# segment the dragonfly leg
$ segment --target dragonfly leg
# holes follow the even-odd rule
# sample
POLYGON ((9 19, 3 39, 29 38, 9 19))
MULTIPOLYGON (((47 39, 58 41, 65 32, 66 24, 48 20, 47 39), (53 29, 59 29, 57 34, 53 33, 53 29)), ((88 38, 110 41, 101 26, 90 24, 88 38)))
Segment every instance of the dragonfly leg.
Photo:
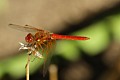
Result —
POLYGON ((30 62, 32 62, 36 59, 36 55, 33 60, 30 62))
POLYGON ((38 52, 41 48, 42 52, 41 51, 42 55, 44 52, 43 46, 42 45, 38 43, 36 48, 39 50, 37 50, 38 52), (38 46, 39 46, 39 47, 38 48, 38 46))
POLYGON ((46 47, 48 45, 44 43, 39 43, 41 44, 38 44, 42 50, 42 53, 44 53, 44 51, 45 51, 43 47, 46 47), (42 45, 43 45, 43 46, 42 47, 42 45))

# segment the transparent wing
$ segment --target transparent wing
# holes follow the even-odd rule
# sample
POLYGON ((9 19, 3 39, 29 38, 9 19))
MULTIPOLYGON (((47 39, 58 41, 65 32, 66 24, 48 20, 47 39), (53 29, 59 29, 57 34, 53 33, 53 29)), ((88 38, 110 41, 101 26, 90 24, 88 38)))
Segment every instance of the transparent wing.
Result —
POLYGON ((46 52, 45 56, 43 70, 43 75, 44 77, 48 69, 51 59, 53 55, 53 51, 55 47, 55 44, 56 40, 50 40, 48 43, 47 41, 46 50, 45 54, 46 52))
POLYGON ((22 26, 14 24, 9 24, 10 27, 21 31, 30 32, 43 31, 45 30, 39 29, 38 29, 34 27, 28 25, 22 26))

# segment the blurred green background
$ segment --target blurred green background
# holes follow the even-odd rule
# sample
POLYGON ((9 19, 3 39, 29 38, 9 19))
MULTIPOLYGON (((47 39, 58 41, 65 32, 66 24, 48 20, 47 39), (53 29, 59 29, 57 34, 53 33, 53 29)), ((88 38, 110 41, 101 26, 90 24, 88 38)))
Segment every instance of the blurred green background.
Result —
MULTIPOLYGON (((14 23, 19 25, 23 25, 28 24, 32 26, 34 26, 38 28, 43 28, 46 30, 60 34, 71 35, 85 36, 90 37, 90 40, 84 41, 57 40, 56 43, 56 48, 53 49, 52 53, 54 54, 50 63, 55 65, 55 66, 58 70, 56 74, 58 80, 119 80, 120 78, 120 22, 120 1, 116 0, 99 0, 97 1, 93 0, 90 2, 87 0, 84 1, 80 0, 69 1, 59 0, 34 0, 36 1, 30 0, 1 0, 0 3, 0 37, 1 35, 0 42, 1 47, 0 50, 0 80, 25 80, 25 67, 27 60, 27 52, 22 51, 18 51, 18 50, 20 46, 17 42, 21 42, 25 43, 24 37, 28 34, 27 32, 23 32, 11 29, 8 25, 10 23, 14 23)), ((30 68, 30 80, 57 80, 53 78, 55 77, 50 78, 52 73, 51 74, 50 69, 44 78, 42 75, 42 70, 43 60, 37 58, 32 62, 34 58, 32 55, 31 59, 30 68)))

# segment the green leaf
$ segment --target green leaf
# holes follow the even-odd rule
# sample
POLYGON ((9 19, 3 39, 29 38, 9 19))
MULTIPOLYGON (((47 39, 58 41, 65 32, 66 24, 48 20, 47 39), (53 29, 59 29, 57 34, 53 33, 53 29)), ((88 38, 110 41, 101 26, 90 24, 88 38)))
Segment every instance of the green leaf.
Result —
POLYGON ((108 32, 106 28, 106 26, 104 22, 100 22, 95 24, 94 24, 83 30, 81 30, 77 32, 73 33, 74 35, 85 36, 89 37, 91 39, 84 41, 77 41, 78 44, 80 48, 86 52, 87 54, 92 55, 96 55, 105 49, 106 49, 110 41, 109 40, 109 36, 108 32))
POLYGON ((111 31, 113 35, 115 41, 116 41, 120 42, 120 14, 116 14, 118 15, 115 15, 107 17, 108 22, 107 20, 108 24, 109 25, 111 26, 109 26, 111 29, 111 31))
POLYGON ((73 61, 78 59, 80 54, 77 47, 76 46, 75 41, 64 40, 62 41, 58 41, 56 48, 56 52, 59 56, 60 55, 65 58, 69 60, 73 61))

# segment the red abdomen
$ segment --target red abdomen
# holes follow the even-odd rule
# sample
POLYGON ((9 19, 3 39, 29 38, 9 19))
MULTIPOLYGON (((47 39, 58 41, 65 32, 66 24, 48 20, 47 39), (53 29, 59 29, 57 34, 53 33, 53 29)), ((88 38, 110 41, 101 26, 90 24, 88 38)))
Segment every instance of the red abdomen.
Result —
POLYGON ((51 34, 52 36, 52 38, 56 39, 60 39, 73 40, 86 40, 90 39, 90 38, 82 36, 74 36, 62 35, 55 34, 51 34))

